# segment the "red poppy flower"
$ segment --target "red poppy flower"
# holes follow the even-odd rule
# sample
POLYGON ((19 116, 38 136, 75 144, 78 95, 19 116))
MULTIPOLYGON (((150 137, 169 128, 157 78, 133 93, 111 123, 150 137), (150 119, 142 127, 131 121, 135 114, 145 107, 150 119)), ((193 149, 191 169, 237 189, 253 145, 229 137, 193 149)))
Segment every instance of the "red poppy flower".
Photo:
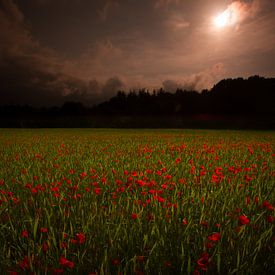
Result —
POLYGON ((159 196, 157 196, 157 198, 158 202, 162 203, 166 200, 165 199, 159 196))
POLYGON ((208 238, 208 240, 215 242, 219 241, 221 237, 221 234, 219 233, 214 233, 206 238, 208 238))
POLYGON ((185 225, 189 224, 188 223, 187 219, 185 218, 182 219, 182 224, 185 225))
POLYGON ((61 256, 59 260, 59 264, 65 267, 72 269, 74 266, 75 265, 74 262, 70 261, 63 256, 61 256))
POLYGON ((207 252, 203 252, 205 253, 202 253, 200 257, 197 261, 197 264, 200 269, 204 271, 206 271, 209 264, 209 254, 207 252))
POLYGON ((206 243, 206 248, 209 249, 213 248, 214 244, 215 243, 209 242, 206 243))
POLYGON ((202 220, 200 224, 205 227, 208 227, 208 222, 204 220, 202 220))
POLYGON ((112 265, 116 266, 120 264, 121 263, 120 259, 114 259, 110 262, 112 262, 112 265))
POLYGON ((181 162, 181 158, 177 158, 175 162, 177 164, 181 162))
POLYGON ((172 263, 168 261, 165 261, 164 264, 164 266, 169 267, 173 266, 172 265, 172 263))
POLYGON ((39 191, 35 188, 31 188, 31 193, 33 194, 37 194, 38 192, 39 191))
POLYGON ((25 256, 23 260, 19 263, 19 267, 23 270, 25 270, 29 268, 30 266, 29 260, 28 256, 25 256))
POLYGON ((267 217, 267 221, 270 223, 273 223, 274 219, 274 217, 270 215, 267 217))
POLYGON ((97 187, 94 189, 94 193, 97 195, 100 195, 101 193, 101 188, 97 187))
POLYGON ((41 227, 40 230, 41 233, 47 233, 48 231, 48 229, 43 227, 41 227))
POLYGON ((24 229, 21 233, 21 237, 26 238, 30 237, 29 236, 27 231, 25 230, 24 229))
POLYGON ((78 242, 76 239, 72 239, 71 238, 70 243, 75 244, 79 243, 78 242))
POLYGON ((47 242, 44 242, 42 245, 43 252, 45 253, 49 250, 49 246, 47 242))
POLYGON ((132 219, 135 220, 139 217, 138 216, 136 213, 132 213, 131 216, 132 219))
POLYGON ((142 262, 145 260, 145 256, 138 256, 136 257, 137 261, 142 262))
POLYGON ((267 210, 272 211, 274 210, 274 207, 266 200, 265 200, 262 205, 262 206, 266 208, 267 210))
POLYGON ((82 233, 77 233, 76 235, 77 241, 78 239, 79 244, 83 244, 85 241, 85 235, 82 233))
POLYGON ((239 217, 239 225, 244 225, 249 224, 250 221, 246 216, 242 215, 239 217))
POLYGON ((61 242, 60 244, 60 248, 65 249, 67 249, 67 244, 65 242, 61 242))
POLYGON ((82 172, 80 175, 80 176, 83 180, 87 175, 87 173, 86 172, 82 172))

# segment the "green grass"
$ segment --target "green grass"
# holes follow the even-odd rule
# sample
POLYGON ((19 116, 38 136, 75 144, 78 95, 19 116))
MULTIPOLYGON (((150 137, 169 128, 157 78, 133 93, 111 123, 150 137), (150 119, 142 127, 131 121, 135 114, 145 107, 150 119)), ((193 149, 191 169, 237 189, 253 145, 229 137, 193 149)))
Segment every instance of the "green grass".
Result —
POLYGON ((7 274, 63 274, 186 274, 273 274, 274 270, 274 217, 275 187, 274 154, 275 132, 267 132, 180 130, 130 130, 84 129, 2 130, 0 137, 0 274, 7 274), (240 216, 247 216, 247 224, 240 224, 240 216), (210 237, 214 232, 218 236, 216 240, 210 237))

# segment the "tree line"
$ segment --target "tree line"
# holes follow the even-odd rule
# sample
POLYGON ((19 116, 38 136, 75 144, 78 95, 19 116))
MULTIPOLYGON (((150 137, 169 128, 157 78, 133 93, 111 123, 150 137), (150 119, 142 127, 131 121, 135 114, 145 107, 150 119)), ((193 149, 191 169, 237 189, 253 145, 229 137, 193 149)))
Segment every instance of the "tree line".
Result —
MULTIPOLYGON (((166 91, 162 88, 158 90, 150 91, 143 89, 137 91, 133 90, 127 93, 123 91, 118 91, 116 95, 108 100, 97 105, 90 107, 86 106, 79 102, 66 102, 60 107, 37 108, 30 106, 7 105, 0 107, 0 118, 11 118, 20 118, 39 119, 63 117, 105 117, 109 118, 120 117, 133 117, 137 116, 158 117, 168 116, 206 118, 210 119, 214 117, 239 117, 246 118, 250 117, 264 119, 268 118, 269 120, 274 121, 275 115, 275 78, 266 78, 257 76, 252 76, 247 79, 239 78, 222 80, 215 85, 209 90, 204 90, 201 92, 178 89, 174 93, 166 91)), ((80 120, 75 119, 80 124, 80 120)))

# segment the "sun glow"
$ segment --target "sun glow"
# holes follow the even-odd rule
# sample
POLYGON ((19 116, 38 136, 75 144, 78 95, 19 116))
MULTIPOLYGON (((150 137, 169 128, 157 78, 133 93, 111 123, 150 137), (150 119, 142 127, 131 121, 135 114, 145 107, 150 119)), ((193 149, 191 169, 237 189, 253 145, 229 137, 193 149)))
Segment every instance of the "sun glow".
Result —
POLYGON ((227 9, 223 12, 216 16, 213 21, 216 28, 222 28, 234 25, 237 21, 238 20, 238 16, 237 11, 229 7, 228 9, 227 9))
POLYGON ((216 27, 221 28, 226 26, 229 25, 230 19, 230 15, 228 11, 227 10, 225 11, 219 15, 214 19, 214 23, 216 27))

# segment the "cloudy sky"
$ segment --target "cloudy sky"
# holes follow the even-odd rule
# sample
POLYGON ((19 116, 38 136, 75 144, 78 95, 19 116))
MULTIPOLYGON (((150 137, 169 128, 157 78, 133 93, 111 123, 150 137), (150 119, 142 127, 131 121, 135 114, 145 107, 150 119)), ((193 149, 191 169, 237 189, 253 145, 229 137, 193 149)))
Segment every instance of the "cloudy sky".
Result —
POLYGON ((40 105, 55 105, 70 100, 76 100, 91 104, 108 98, 120 90, 143 88, 151 89, 163 87, 172 93, 177 87, 200 90, 211 87, 220 79, 232 77, 246 77, 257 74, 262 76, 275 77, 275 0, 240 0, 236 1, 220 0, 0 0, 0 103, 14 103, 40 105))

